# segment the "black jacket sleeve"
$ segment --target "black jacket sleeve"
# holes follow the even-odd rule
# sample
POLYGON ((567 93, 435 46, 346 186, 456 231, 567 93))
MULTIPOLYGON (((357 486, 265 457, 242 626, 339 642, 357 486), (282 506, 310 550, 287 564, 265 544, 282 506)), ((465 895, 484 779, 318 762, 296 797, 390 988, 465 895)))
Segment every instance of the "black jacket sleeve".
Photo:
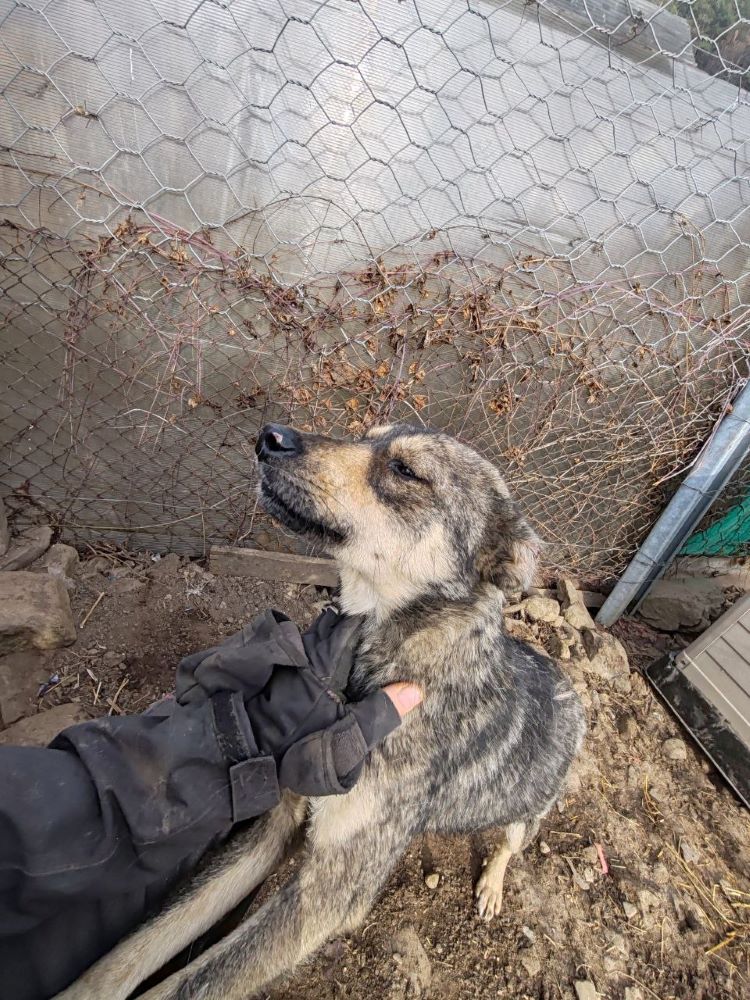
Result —
POLYGON ((177 673, 177 695, 139 716, 93 720, 67 729, 47 749, 0 747, 0 936, 20 934, 76 901, 109 898, 161 880, 228 834, 234 824, 258 815, 277 804, 280 784, 307 795, 343 792, 353 784, 371 747, 399 724, 398 712, 381 691, 350 707, 339 695, 350 669, 357 640, 357 623, 330 611, 323 614, 304 638, 286 617, 269 610, 224 644, 182 660, 177 673))
POLYGON ((217 737, 210 704, 179 707, 172 702, 151 714, 83 723, 67 730, 47 749, 0 747, 0 935, 17 933, 65 907, 68 901, 125 893, 138 884, 147 884, 178 865, 189 854, 205 850, 213 840, 227 834, 244 804, 242 819, 271 807, 279 796, 274 767, 266 772, 267 783, 250 802, 233 801, 231 771, 217 737))

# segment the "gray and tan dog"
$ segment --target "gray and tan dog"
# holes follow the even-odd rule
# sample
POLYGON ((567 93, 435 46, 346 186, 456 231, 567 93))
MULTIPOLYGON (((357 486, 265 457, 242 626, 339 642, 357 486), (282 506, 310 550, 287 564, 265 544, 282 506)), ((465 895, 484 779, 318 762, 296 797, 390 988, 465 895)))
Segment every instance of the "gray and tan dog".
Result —
POLYGON ((335 556, 341 573, 341 605, 346 612, 366 615, 363 639, 350 680, 350 695, 357 698, 392 681, 415 681, 426 692, 423 704, 373 753, 356 786, 348 795, 307 801, 287 795, 279 806, 233 840, 157 916, 126 939, 62 995, 66 1000, 124 1000, 144 980, 236 905, 278 866, 306 818, 305 856, 298 875, 235 930, 185 968, 146 994, 149 1000, 247 1000, 315 953, 329 939, 358 927, 412 838, 427 831, 456 834, 497 826, 505 831, 476 886, 479 913, 488 920, 500 911, 505 871, 511 855, 522 850, 561 791, 567 770, 583 739, 584 721, 580 702, 556 664, 504 633, 502 611, 505 592, 518 591, 531 582, 539 545, 497 470, 474 451, 446 435, 406 426, 375 427, 358 443, 344 443, 270 424, 257 442, 263 507, 289 528, 318 536, 335 556))

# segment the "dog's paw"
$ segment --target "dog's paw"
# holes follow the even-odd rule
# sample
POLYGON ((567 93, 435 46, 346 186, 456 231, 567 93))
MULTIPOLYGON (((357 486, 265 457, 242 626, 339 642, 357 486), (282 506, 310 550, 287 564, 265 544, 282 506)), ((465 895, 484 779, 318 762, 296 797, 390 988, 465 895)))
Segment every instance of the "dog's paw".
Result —
POLYGON ((478 913, 481 918, 488 922, 500 913, 502 906, 502 900, 503 894, 502 885, 498 887, 496 882, 484 872, 478 880, 475 891, 478 913))

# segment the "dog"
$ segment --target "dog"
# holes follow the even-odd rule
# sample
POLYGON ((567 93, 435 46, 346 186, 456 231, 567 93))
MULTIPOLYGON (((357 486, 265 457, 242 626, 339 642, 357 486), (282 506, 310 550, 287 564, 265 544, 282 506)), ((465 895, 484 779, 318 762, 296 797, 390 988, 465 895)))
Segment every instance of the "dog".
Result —
POLYGON ((503 832, 474 889, 480 916, 490 919, 500 911, 507 862, 535 836, 540 821, 560 796, 567 771, 583 740, 585 725, 581 703, 557 665, 503 630, 503 600, 531 584, 540 547, 539 539, 519 511, 498 469, 469 447, 444 434, 406 425, 375 426, 357 443, 340 441, 268 424, 257 441, 261 502, 266 511, 291 530, 318 538, 335 557, 340 571, 340 604, 343 612, 365 616, 365 625, 346 694, 355 700, 393 681, 413 681, 423 689, 424 701, 371 755, 356 786, 346 795, 309 800, 285 792, 279 805, 233 839, 151 921, 140 927, 60 996, 66 1000, 124 1000, 140 984, 239 903, 279 865, 306 819, 304 859, 295 877, 220 942, 144 995, 150 1000, 248 1000, 310 957, 329 939, 355 930, 362 922, 411 839, 425 833, 462 834, 499 826, 503 832))

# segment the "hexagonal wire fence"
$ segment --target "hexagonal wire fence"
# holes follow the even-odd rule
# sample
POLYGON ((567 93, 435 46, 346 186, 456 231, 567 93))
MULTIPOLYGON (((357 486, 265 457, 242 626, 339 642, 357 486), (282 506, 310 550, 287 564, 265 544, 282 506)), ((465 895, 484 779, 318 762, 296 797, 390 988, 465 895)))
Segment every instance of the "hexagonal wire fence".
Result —
POLYGON ((0 234, 2 253, 4 487, 15 519, 50 518, 69 537, 199 553, 211 542, 270 544, 254 499, 252 446, 261 423, 278 418, 325 433, 356 434, 375 421, 402 419, 448 429, 497 462, 548 544, 548 561, 595 582, 621 569, 747 373, 750 109, 748 0, 632 4, 625 0, 400 0, 130 0, 0 2, 0 234))

